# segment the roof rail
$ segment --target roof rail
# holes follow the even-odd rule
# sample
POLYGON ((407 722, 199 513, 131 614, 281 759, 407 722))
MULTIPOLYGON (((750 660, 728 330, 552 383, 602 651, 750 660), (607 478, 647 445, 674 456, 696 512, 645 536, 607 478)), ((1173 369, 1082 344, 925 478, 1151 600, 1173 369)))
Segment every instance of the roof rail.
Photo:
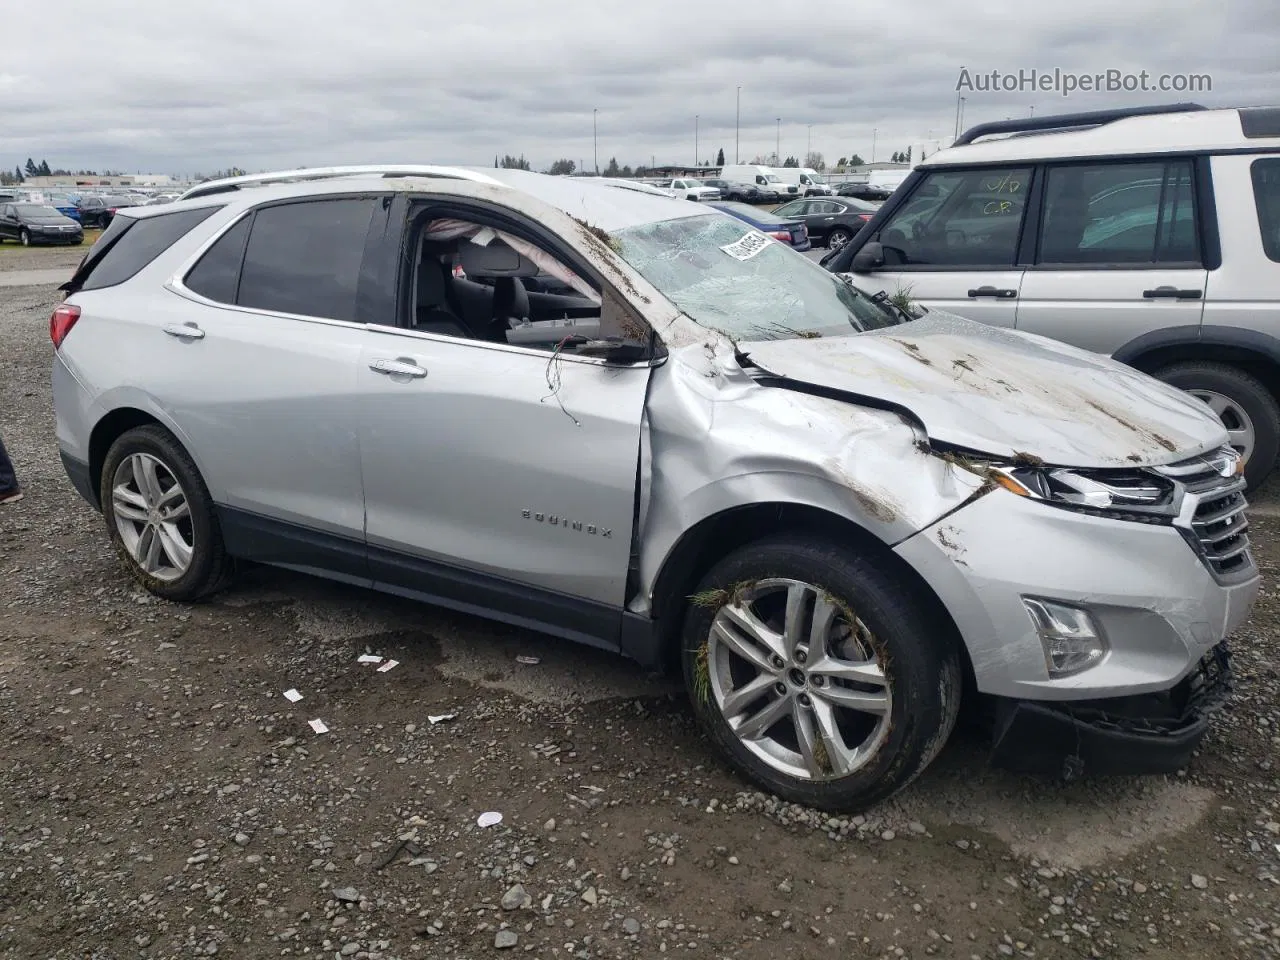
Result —
POLYGON ((1097 126, 1132 117, 1200 111, 1208 108, 1196 103, 1175 103, 1047 116, 987 122, 971 127, 955 140, 952 146, 967 145, 984 136, 1006 133, 1012 134, 1097 126))
POLYGON ((212 180, 189 189, 178 198, 184 200, 237 190, 247 186, 258 186, 356 176, 379 176, 385 178, 426 177, 467 180, 501 186, 500 181, 474 170, 458 167, 427 165, 351 165, 300 169, 248 175, 212 180))

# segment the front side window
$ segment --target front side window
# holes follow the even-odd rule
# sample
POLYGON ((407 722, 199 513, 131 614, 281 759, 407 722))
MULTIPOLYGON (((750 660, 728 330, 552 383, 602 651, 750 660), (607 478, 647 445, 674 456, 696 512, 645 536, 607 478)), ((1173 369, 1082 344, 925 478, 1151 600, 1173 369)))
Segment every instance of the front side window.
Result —
POLYGON ((1038 262, 1049 264, 1144 264, 1200 262, 1191 161, 1180 159, 1176 161, 1079 165, 1051 168, 1047 175, 1038 262))
POLYGON ((735 339, 758 340, 848 334, 852 332, 896 325, 901 319, 888 308, 860 293, 851 284, 748 225, 717 213, 640 225, 613 232, 621 256, 685 314, 704 326, 720 330, 735 339))
POLYGON ((356 320, 356 295, 361 265, 373 215, 381 207, 379 198, 339 198, 291 203, 258 209, 253 218, 240 277, 237 304, 245 307, 304 316, 350 321, 356 320))
POLYGON ((1269 259, 1275 262, 1280 262, 1280 159, 1258 159, 1250 165, 1256 205, 1264 252, 1269 259))
POLYGON ((908 200, 881 229, 880 236, 886 266, 922 266, 972 268, 997 268, 1013 266, 1031 174, 1029 166, 962 171, 941 171, 925 176, 908 200))

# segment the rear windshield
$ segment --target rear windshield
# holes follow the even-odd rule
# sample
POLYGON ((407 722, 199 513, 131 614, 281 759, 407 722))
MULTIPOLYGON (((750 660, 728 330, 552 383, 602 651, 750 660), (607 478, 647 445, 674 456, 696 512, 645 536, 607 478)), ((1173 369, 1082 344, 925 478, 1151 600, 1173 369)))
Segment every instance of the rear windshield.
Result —
POLYGON ((117 215, 82 262, 75 275, 62 289, 71 291, 99 289, 116 285, 130 279, 199 223, 211 216, 221 206, 212 206, 138 219, 122 214, 117 215))

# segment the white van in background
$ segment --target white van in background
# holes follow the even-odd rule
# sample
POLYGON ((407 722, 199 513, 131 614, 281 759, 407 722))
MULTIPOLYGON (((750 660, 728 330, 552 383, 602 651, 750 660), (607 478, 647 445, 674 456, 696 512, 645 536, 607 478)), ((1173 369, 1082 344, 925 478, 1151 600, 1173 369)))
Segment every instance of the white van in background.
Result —
POLYGON ((772 169, 765 166, 750 164, 724 165, 719 179, 732 183, 752 185, 767 195, 772 194, 773 198, 779 201, 799 196, 798 184, 788 184, 772 169))
POLYGON ((796 186, 800 196, 827 196, 832 195, 833 191, 822 176, 814 168, 800 167, 776 167, 771 170, 786 184, 796 186))

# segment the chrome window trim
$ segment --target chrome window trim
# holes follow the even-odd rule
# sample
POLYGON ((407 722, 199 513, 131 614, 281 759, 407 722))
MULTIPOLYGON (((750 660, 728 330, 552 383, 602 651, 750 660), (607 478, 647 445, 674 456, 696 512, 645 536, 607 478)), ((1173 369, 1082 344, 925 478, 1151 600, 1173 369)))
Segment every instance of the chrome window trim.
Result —
POLYGON ((430 333, 391 325, 373 324, 267 310, 212 300, 186 287, 185 278, 209 249, 245 218, 252 215, 259 207, 254 206, 245 209, 219 228, 179 265, 164 285, 165 289, 199 305, 238 313, 405 336, 430 342, 465 344, 472 347, 541 358, 549 363, 553 356, 560 360, 617 369, 630 369, 660 366, 665 360, 665 355, 632 364, 612 363, 602 358, 584 357, 518 345, 490 342, 430 333))

